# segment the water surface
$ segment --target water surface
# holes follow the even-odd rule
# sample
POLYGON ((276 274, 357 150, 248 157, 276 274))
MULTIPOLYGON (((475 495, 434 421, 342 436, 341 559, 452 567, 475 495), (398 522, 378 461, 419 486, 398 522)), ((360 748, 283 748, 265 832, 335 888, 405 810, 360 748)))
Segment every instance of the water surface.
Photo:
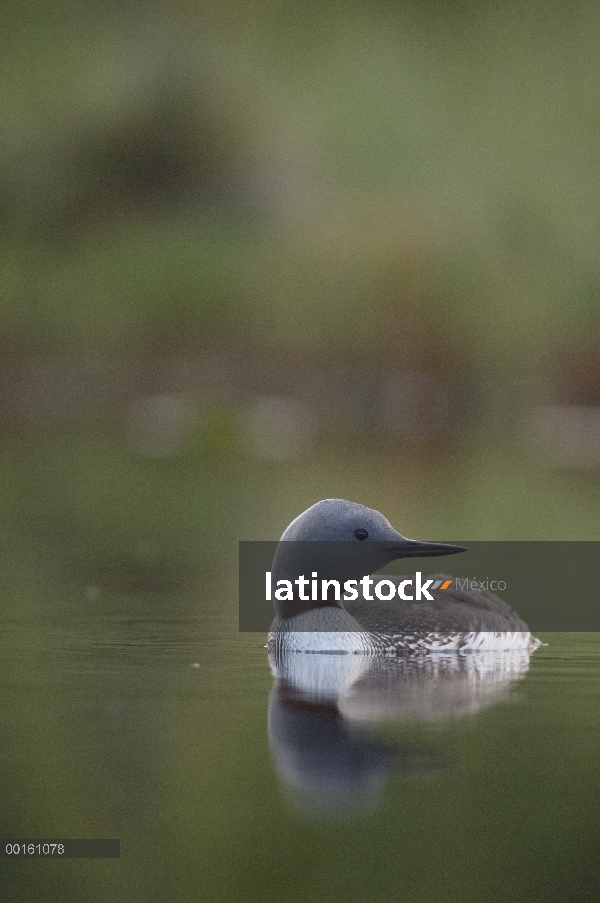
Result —
POLYGON ((121 837, 122 857, 119 861, 2 862, 5 899, 54 899, 85 894, 90 899, 330 900, 335 899, 484 900, 592 899, 598 874, 597 841, 600 819, 598 762, 600 637, 596 635, 546 635, 549 645, 532 654, 528 672, 515 678, 498 697, 472 708, 460 705, 445 718, 399 717, 385 710, 373 719, 359 709, 352 713, 353 744, 347 766, 360 774, 360 754, 375 762, 372 785, 349 806, 319 805, 291 791, 267 737, 268 707, 273 684, 262 636, 210 628, 199 619, 178 617, 175 611, 172 618, 112 617, 63 621, 58 616, 25 623, 5 617, 2 624, 3 834, 121 837))

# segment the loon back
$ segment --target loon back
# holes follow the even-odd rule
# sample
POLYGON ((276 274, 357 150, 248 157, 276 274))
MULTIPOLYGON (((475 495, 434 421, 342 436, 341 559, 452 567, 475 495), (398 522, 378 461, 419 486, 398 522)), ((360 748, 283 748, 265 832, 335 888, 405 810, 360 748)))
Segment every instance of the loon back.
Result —
MULTIPOLYGON (((440 649, 475 650, 491 649, 501 650, 536 647, 540 642, 532 639, 526 624, 506 602, 494 593, 484 590, 475 592, 460 590, 451 586, 445 590, 430 590, 433 601, 408 602, 396 597, 392 600, 370 603, 363 598, 344 603, 347 610, 374 641, 379 651, 383 646, 387 655, 407 650, 416 651, 440 649)), ((448 574, 429 575, 434 582, 452 580, 448 574)), ((407 576, 387 578, 396 584, 411 577, 407 576)))

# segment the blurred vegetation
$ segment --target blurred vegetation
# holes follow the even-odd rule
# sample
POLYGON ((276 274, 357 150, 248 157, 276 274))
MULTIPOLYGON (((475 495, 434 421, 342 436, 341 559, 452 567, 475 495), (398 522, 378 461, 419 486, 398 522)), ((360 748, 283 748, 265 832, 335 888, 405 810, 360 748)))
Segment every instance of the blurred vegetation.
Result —
POLYGON ((7 351, 196 350, 219 342, 267 355, 292 351, 307 361, 325 355, 369 362, 383 355, 402 362, 410 336, 426 358, 428 331, 445 337, 458 356, 466 353, 478 372, 530 374, 541 366, 549 346, 597 325, 599 284, 598 217, 600 185, 597 54, 599 13, 596 4, 511 3, 498 9, 477 4, 356 3, 322 6, 293 2, 171 2, 136 5, 122 3, 6 4, 2 42, 1 89, 2 334, 7 351))

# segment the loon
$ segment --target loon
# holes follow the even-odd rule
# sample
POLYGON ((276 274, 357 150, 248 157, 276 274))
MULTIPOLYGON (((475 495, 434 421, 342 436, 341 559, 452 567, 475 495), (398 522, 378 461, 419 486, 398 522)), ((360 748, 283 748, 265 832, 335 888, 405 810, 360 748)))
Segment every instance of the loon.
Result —
MULTIPOLYGON (((302 596, 302 590, 282 602, 275 596, 276 617, 271 626, 267 646, 269 653, 278 656, 291 652, 353 654, 377 656, 418 655, 434 652, 496 651, 522 649, 532 651, 542 643, 531 635, 527 626, 504 600, 489 591, 468 592, 452 588, 442 591, 432 588, 453 579, 443 574, 430 576, 432 584, 428 594, 416 601, 399 598, 399 593, 387 601, 365 596, 344 602, 330 592, 323 601, 302 596)), ((394 560, 404 558, 441 556, 468 551, 464 546, 408 539, 395 530, 381 512, 343 499, 326 499, 318 502, 294 519, 281 536, 272 566, 272 580, 286 579, 290 582, 301 575, 310 574, 346 580, 375 572, 394 560)), ((394 584, 413 578, 392 577, 394 584)))

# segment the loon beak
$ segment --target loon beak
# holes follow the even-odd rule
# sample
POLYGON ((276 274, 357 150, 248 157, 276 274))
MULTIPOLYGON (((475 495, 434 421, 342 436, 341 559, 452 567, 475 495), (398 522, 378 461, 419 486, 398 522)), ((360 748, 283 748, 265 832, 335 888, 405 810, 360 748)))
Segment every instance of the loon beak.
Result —
POLYGON ((390 544, 390 552, 394 552, 394 558, 421 557, 434 557, 448 555, 468 551, 468 548, 460 545, 441 543, 428 542, 408 539, 403 537, 400 541, 390 544))

